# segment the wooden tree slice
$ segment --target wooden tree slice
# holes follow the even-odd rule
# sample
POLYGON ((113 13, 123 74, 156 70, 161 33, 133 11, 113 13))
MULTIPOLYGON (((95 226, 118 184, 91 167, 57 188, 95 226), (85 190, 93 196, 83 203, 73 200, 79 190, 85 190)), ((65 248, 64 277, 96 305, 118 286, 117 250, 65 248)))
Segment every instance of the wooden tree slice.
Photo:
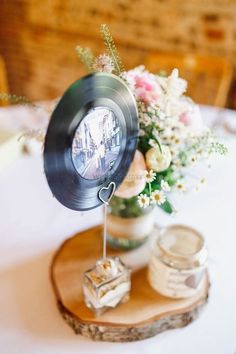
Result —
MULTIPOLYGON (((97 259, 101 258, 102 252, 101 225, 75 235, 64 242, 56 253, 51 266, 51 278, 59 309, 66 322, 72 327, 76 334, 81 334, 96 340, 119 342, 134 341, 150 337, 166 330, 185 326, 192 321, 198 316, 200 310, 207 300, 209 287, 208 276, 205 277, 204 284, 199 294, 189 299, 174 300, 160 295, 153 290, 149 284, 147 278, 147 271, 146 267, 134 271, 132 275, 132 287, 130 300, 96 318, 92 311, 87 308, 83 300, 82 287, 82 282, 83 272, 94 266, 97 259)), ((118 251, 110 250, 107 255, 119 255, 122 259, 122 254, 118 251)), ((129 254, 125 253, 125 262, 129 264, 129 254)), ((131 251, 132 257, 136 255, 131 251)))

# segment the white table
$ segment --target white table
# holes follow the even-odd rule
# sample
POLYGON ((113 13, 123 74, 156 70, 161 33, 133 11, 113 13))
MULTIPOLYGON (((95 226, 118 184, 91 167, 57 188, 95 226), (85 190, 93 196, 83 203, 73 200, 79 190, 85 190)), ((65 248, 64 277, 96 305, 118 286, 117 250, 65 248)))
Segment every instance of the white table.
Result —
MULTIPOLYGON (((157 211, 158 222, 163 225, 174 223, 185 223, 197 228, 205 235, 210 252, 210 273, 212 284, 209 301, 199 319, 185 328, 166 332, 144 341, 124 344, 95 342, 81 336, 76 336, 63 320, 57 310, 49 279, 49 265, 54 251, 64 239, 77 231, 99 223, 101 219, 101 210, 97 209, 83 214, 66 209, 53 198, 47 185, 43 171, 42 160, 39 155, 21 157, 0 173, 0 319, 0 353, 5 354, 46 354, 62 353, 66 354, 83 353, 99 353, 126 354, 139 353, 172 354, 176 353, 187 354, 236 354, 236 212, 235 204, 236 190, 236 136, 227 135, 226 140, 229 150, 228 156, 217 158, 209 175, 207 185, 197 194, 191 194, 177 198, 177 207, 181 210, 174 218, 157 211)), ((8 125, 16 119, 20 108, 0 109, 0 125, 6 119, 8 125)), ((220 114, 215 108, 202 107, 204 117, 211 122, 220 114)), ((224 110, 223 115, 236 120, 236 113, 224 110)))

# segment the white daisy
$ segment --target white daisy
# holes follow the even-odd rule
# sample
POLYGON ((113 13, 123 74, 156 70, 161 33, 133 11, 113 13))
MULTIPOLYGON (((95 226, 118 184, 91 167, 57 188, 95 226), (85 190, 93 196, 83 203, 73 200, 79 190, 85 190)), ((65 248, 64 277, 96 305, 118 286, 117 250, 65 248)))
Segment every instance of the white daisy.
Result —
POLYGON ((113 69, 114 71, 114 66, 112 60, 110 56, 105 54, 101 54, 94 60, 93 67, 96 71, 108 73, 112 73, 113 69))
POLYGON ((156 173, 152 170, 148 170, 150 171, 146 171, 145 174, 145 179, 147 183, 149 183, 153 182, 156 176, 156 173))
POLYGON ((154 204, 162 205, 166 200, 166 197, 164 193, 162 192, 164 191, 157 190, 153 192, 152 191, 151 198, 151 203, 154 204))
POLYGON ((147 208, 145 207, 149 206, 149 201, 150 203, 149 197, 145 194, 140 194, 137 199, 138 203, 141 208, 147 208))
POLYGON ((165 192, 170 192, 171 189, 169 183, 164 180, 162 180, 161 183, 161 189, 165 192))
POLYGON ((187 188, 186 190, 186 183, 182 180, 178 180, 175 186, 178 191, 182 192, 186 192, 187 188))

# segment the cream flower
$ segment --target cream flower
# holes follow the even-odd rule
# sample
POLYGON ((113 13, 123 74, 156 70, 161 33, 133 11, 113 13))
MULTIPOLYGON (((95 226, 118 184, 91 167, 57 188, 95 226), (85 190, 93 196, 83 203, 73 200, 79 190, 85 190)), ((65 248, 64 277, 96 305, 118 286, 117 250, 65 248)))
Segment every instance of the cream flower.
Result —
POLYGON ((145 178, 147 183, 149 183, 153 182, 156 176, 156 174, 157 173, 153 172, 153 170, 148 170, 150 171, 146 171, 146 173, 145 178))
POLYGON ((165 145, 161 146, 162 151, 158 148, 153 147, 147 151, 146 156, 146 163, 148 168, 156 172, 160 172, 166 170, 169 166, 171 162, 171 155, 169 147, 165 145))
POLYGON ((151 196, 150 200, 151 198, 151 203, 154 204, 162 205, 166 200, 166 197, 164 193, 162 192, 164 191, 157 190, 153 192, 152 192, 151 196))
POLYGON ((161 189, 165 192, 170 192, 171 189, 168 183, 169 182, 167 182, 164 180, 162 180, 161 183, 161 189))
POLYGON ((145 207, 149 206, 149 201, 150 203, 149 197, 145 194, 140 194, 137 199, 138 203, 141 208, 147 208, 145 207))
POLYGON ((157 80, 165 92, 165 98, 169 100, 174 101, 174 99, 178 98, 185 92, 187 88, 187 81, 179 77, 179 74, 178 69, 175 68, 172 72, 168 77, 158 76, 157 75, 157 80))

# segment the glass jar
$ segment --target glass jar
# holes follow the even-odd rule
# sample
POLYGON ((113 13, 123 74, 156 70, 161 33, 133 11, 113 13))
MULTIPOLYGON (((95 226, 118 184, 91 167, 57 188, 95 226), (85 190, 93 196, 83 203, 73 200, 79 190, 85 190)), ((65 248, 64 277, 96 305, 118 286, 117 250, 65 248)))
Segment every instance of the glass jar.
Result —
POLYGON ((193 296, 201 289, 203 284, 207 266, 207 259, 208 253, 206 248, 204 239, 200 233, 190 227, 179 225, 174 225, 159 231, 159 236, 154 242, 151 256, 149 264, 148 276, 150 285, 159 293, 170 298, 185 298, 193 296))
POLYGON ((155 220, 154 215, 154 206, 143 208, 139 207, 136 197, 128 199, 119 198, 115 196, 111 200, 109 204, 107 218, 107 242, 112 248, 116 248, 126 250, 134 249, 142 245, 148 238, 152 232, 154 228, 154 224, 155 220))
POLYGON ((131 285, 131 270, 121 261, 119 257, 111 257, 109 258, 104 258, 97 261, 95 266, 84 273, 83 283, 82 287, 83 289, 84 299, 87 306, 89 308, 97 315, 95 316, 100 316, 103 312, 109 309, 114 308, 120 303, 128 302, 131 285))

